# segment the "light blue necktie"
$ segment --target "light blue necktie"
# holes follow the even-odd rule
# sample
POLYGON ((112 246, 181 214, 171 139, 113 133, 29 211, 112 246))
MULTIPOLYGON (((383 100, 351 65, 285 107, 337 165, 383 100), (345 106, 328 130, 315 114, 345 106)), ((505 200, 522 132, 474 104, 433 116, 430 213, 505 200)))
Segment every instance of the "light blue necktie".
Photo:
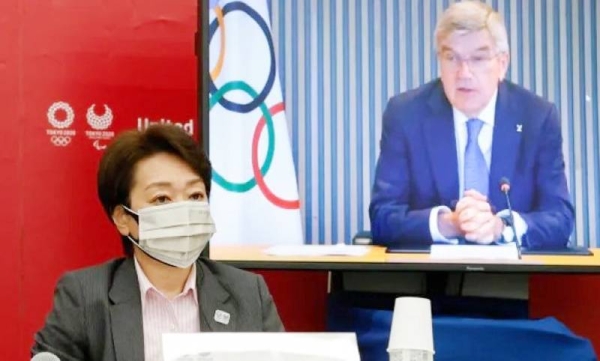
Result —
POLYGON ((464 164, 464 190, 474 189, 486 196, 488 195, 489 179, 489 175, 488 170, 484 156, 478 144, 478 137, 484 123, 478 119, 471 119, 467 121, 468 139, 465 151, 464 164))

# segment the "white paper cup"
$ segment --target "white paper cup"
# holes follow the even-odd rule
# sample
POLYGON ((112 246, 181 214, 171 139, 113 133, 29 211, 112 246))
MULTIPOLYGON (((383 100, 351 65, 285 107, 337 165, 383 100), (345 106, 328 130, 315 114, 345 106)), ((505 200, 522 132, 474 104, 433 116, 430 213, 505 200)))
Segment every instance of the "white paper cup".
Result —
POLYGON ((405 349, 403 350, 395 350, 389 351, 389 361, 433 361, 433 353, 428 351, 420 350, 411 350, 405 349))
POLYGON ((413 350, 420 351, 426 351, 434 355, 434 350, 432 324, 431 302, 428 299, 415 297, 400 297, 395 300, 395 304, 388 346, 388 352, 413 350))

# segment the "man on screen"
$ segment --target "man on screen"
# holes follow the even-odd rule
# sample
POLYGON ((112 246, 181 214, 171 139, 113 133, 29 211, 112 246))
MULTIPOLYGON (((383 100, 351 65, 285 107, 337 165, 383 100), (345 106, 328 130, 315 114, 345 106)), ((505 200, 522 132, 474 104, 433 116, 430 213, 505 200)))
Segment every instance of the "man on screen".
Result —
POLYGON ((564 165, 559 115, 554 105, 530 92, 504 79, 509 65, 509 50, 506 30, 501 15, 483 2, 466 1, 453 4, 444 12, 435 29, 435 42, 442 77, 429 83, 391 98, 384 112, 380 154, 377 165, 370 207, 370 214, 374 243, 389 246, 465 241, 481 244, 493 244, 517 240, 529 248, 565 246, 572 231, 574 220, 574 210, 569 198, 564 165), (505 195, 501 192, 499 183, 502 178, 510 179, 516 238, 511 228, 505 195))

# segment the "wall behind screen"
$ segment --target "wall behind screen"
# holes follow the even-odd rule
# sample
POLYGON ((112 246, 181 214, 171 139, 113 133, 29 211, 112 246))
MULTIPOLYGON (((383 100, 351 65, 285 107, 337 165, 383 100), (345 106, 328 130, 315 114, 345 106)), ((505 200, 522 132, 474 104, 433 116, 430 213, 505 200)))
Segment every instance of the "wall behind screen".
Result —
MULTIPOLYGON (((295 162, 298 172, 306 238, 311 243, 349 242, 356 230, 369 229, 368 207, 381 130, 381 116, 387 101, 392 95, 418 86, 438 76, 438 71, 432 37, 436 20, 451 0, 316 0, 298 1, 270 0, 274 37, 285 100, 295 162)), ((600 211, 600 166, 598 114, 600 73, 596 65, 600 52, 598 45, 600 30, 594 19, 600 18, 600 9, 595 0, 496 0, 488 2, 504 15, 509 33, 511 60, 508 77, 558 105, 561 115, 568 180, 576 209, 577 219, 574 239, 581 245, 595 246, 600 224, 595 221, 600 211)))

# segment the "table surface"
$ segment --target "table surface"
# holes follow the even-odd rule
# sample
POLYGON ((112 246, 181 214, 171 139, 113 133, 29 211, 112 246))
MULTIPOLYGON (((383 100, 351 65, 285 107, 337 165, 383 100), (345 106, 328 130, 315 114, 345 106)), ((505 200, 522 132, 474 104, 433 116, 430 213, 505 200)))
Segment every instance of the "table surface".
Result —
POLYGON ((432 259, 428 253, 386 253, 386 248, 379 246, 360 246, 368 248, 368 253, 362 256, 270 256, 263 251, 270 246, 250 245, 210 245, 210 258, 214 260, 229 264, 241 268, 254 269, 310 270, 355 271, 446 271, 481 272, 538 273, 600 273, 600 249, 591 249, 592 255, 585 256, 581 255, 524 255, 521 260, 507 261, 469 259, 461 260, 450 260, 432 259))

